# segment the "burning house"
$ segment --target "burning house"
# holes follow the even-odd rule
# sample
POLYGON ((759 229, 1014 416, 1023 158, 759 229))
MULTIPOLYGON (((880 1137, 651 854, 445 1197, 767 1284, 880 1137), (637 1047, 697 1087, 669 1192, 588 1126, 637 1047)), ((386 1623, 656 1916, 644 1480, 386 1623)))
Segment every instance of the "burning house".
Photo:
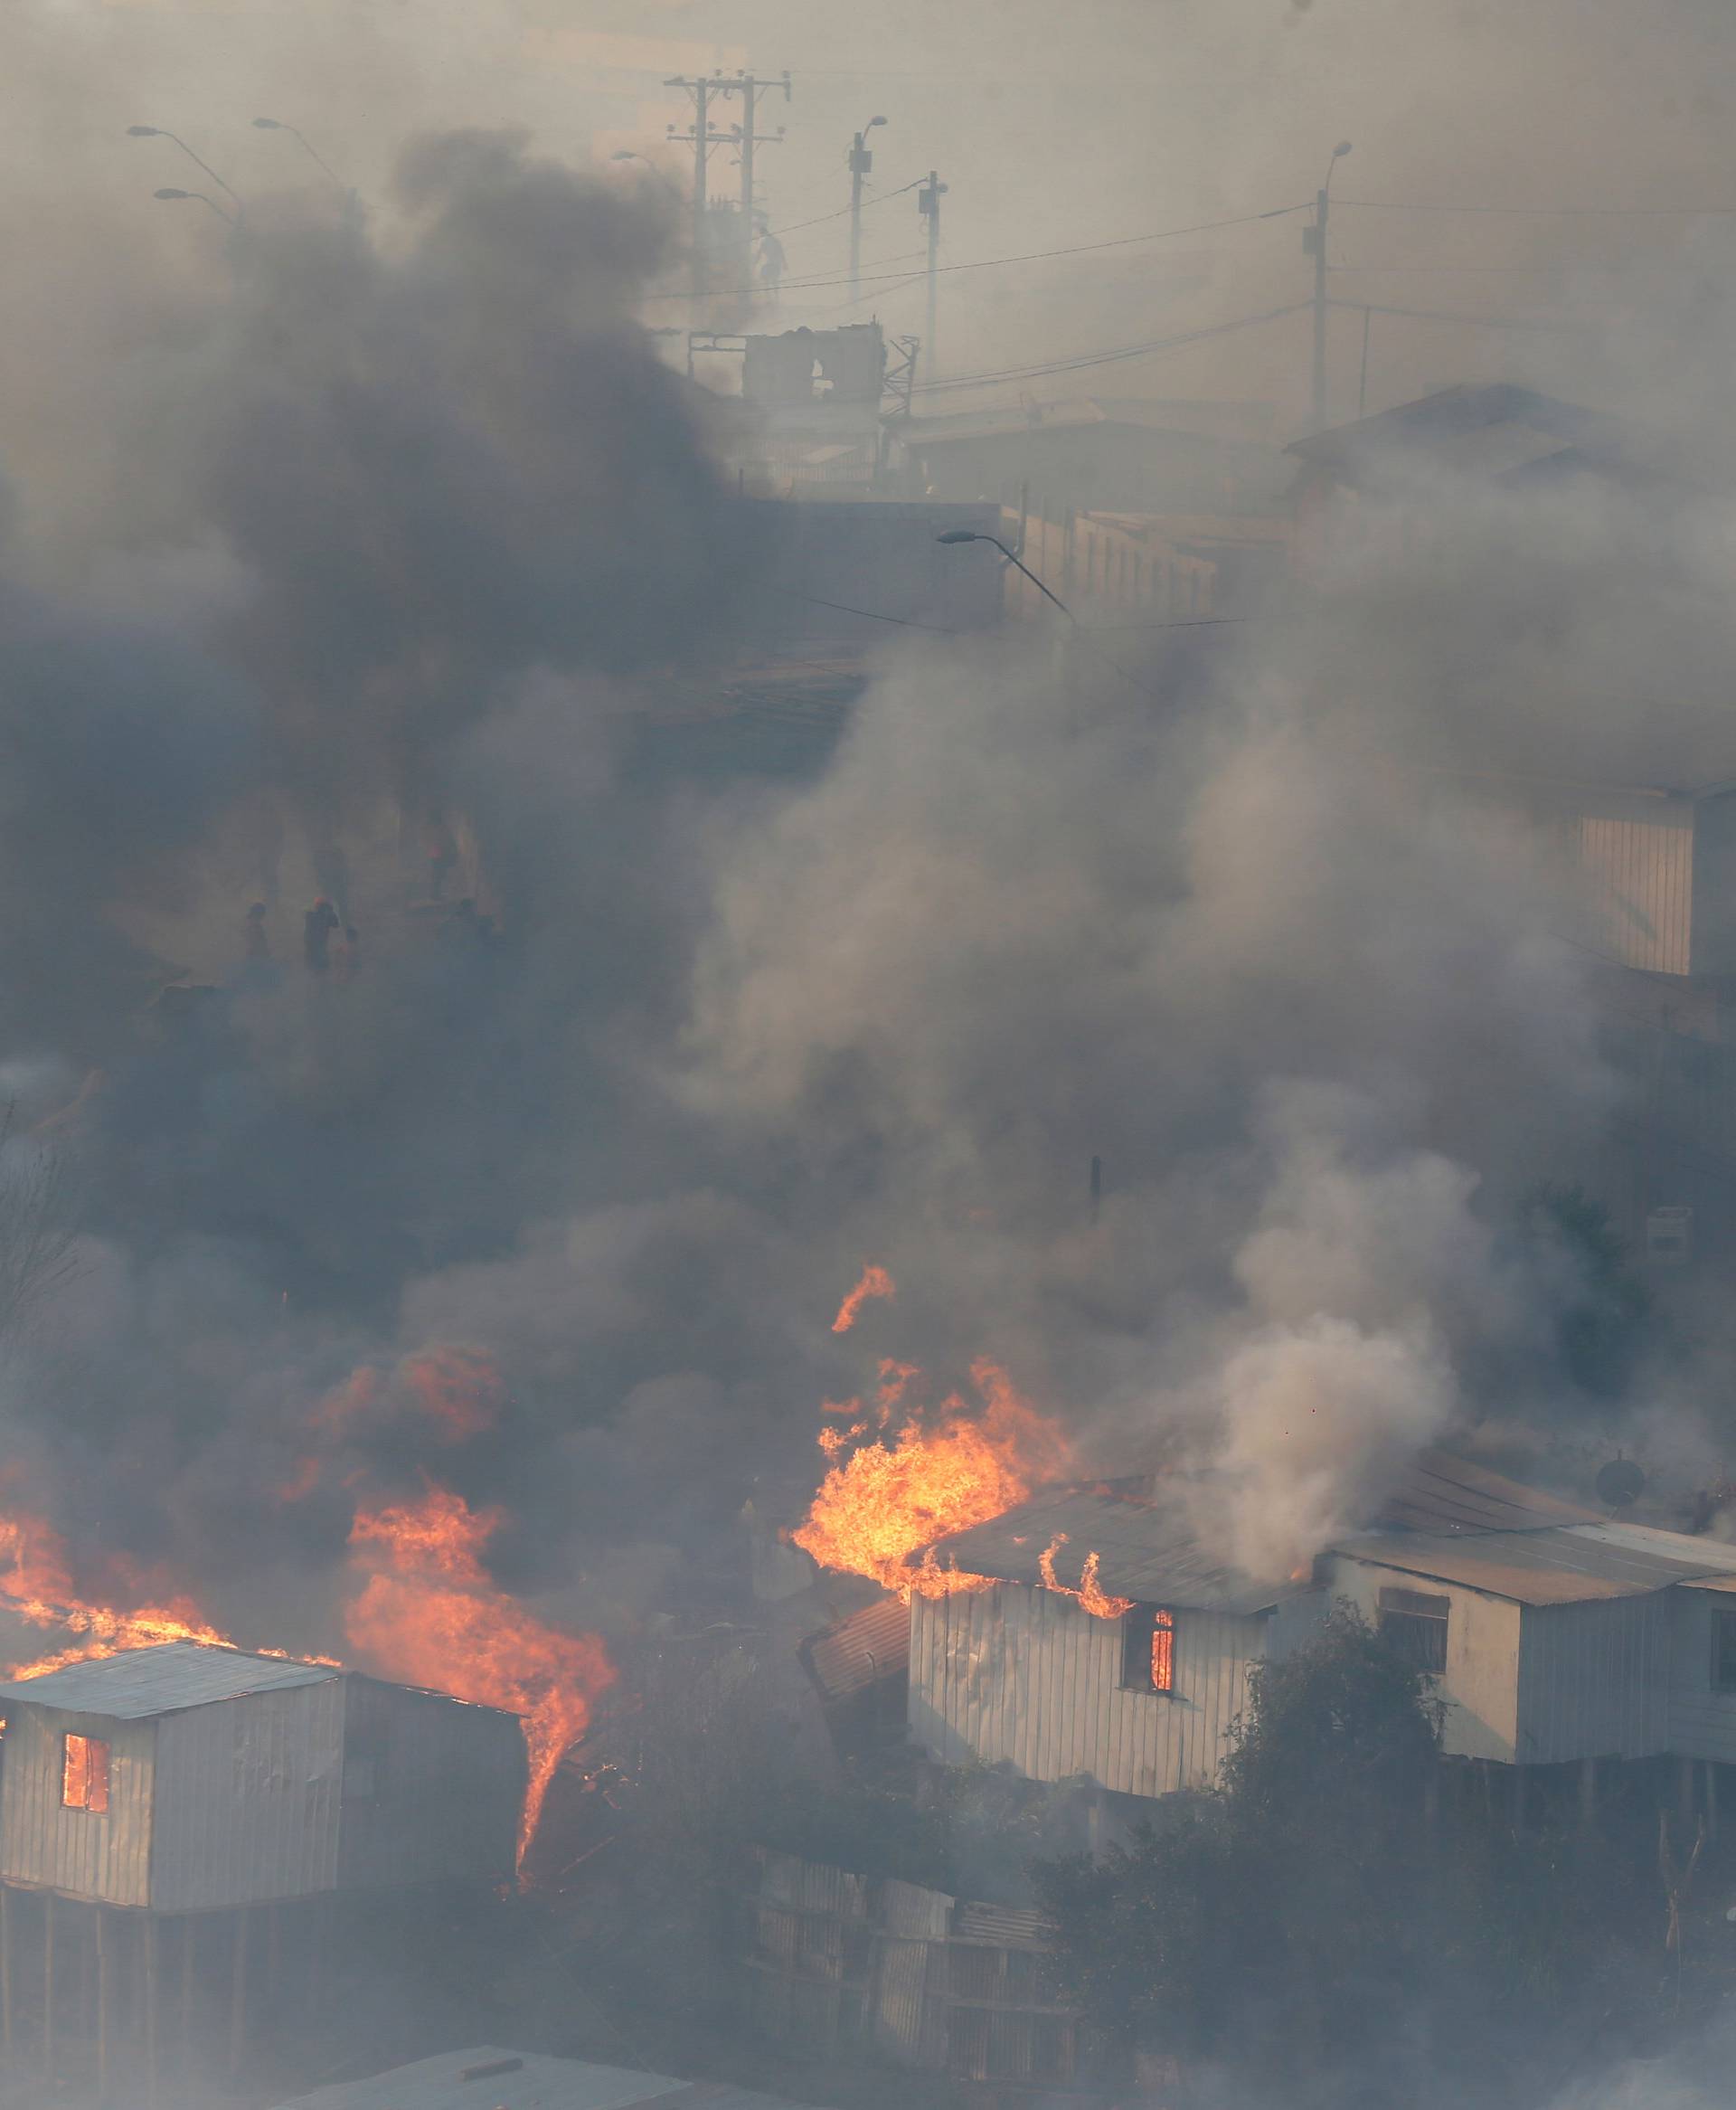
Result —
POLYGON ((345 1897, 428 1895, 437 1885, 482 1888, 511 1880, 526 1777, 525 1742, 514 1715, 316 1663, 175 1641, 73 1663, 0 1687, 5 1719, 0 1777, 0 2011, 7 2038, 28 2011, 51 2071, 57 2033, 109 2041, 111 1960, 125 1954, 127 1982, 143 1981, 129 2011, 154 2059, 159 2023, 158 1954, 167 1925, 179 1929, 165 1955, 184 2031, 199 1960, 223 1956, 230 2029, 239 2046, 250 2009, 278 2002, 281 1972, 307 1995, 345 1897))
POLYGON ((1368 1530, 1341 1538, 1298 1577, 1265 1583, 1223 1562, 1201 1538, 1182 1491, 1153 1481, 1047 1492, 936 1547, 960 1586, 912 1598, 909 1717, 915 1740, 938 1762, 1005 1764, 1035 1782, 1086 1775, 1109 1794, 1147 1799, 1214 1781, 1255 1661, 1295 1648, 1337 1599, 1348 1599, 1425 1673, 1444 1708, 1443 1754, 1511 1769, 1517 1796, 1531 1768, 1577 1766, 1581 1797, 1596 1793, 1601 1763, 1675 1760, 1673 1795, 1715 1813, 1722 1768, 1736 1763, 1736 1547, 1608 1519, 1437 1452, 1426 1453, 1368 1530))

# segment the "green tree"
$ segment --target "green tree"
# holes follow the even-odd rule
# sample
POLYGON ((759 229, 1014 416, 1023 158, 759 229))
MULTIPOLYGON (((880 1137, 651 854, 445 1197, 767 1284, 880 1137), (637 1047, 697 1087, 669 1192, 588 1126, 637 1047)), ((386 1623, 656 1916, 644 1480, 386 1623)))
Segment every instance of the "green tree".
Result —
POLYGON ((1039 1872, 1043 1898, 1060 1930, 1062 1968, 1075 1996, 1110 2034, 1137 2048, 1224 2058, 1292 2077, 1299 2067, 1321 2074, 1364 2064, 1387 2038, 1416 1972, 1420 1900, 1428 1884, 1424 1803, 1438 1756, 1439 1713, 1419 1673, 1382 1645, 1352 1606, 1338 1605, 1312 1641, 1285 1658, 1256 1663, 1218 1790, 1171 1810, 1103 1862, 1052 1862, 1039 1872))

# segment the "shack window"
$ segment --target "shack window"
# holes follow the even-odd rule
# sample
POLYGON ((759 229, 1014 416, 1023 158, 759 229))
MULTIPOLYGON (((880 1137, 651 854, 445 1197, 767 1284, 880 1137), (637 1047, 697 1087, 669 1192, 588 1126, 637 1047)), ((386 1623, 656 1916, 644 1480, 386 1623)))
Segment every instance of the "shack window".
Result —
POLYGON ((1449 1599, 1399 1588, 1382 1588, 1379 1594, 1378 1632, 1380 1639, 1414 1670, 1438 1677, 1447 1667, 1447 1636, 1449 1599))
POLYGON ((95 1813, 107 1812, 108 1806, 110 1746, 107 1741, 68 1733, 63 1741, 62 1806, 95 1813))
POLYGON ((1171 1611, 1155 1606, 1136 1605, 1123 1616, 1122 1685, 1125 1689, 1169 1695, 1175 1691, 1175 1620, 1171 1611))
POLYGON ((1712 1684, 1714 1690, 1722 1692, 1736 1692, 1736 1612, 1714 1611, 1712 1616, 1712 1684))

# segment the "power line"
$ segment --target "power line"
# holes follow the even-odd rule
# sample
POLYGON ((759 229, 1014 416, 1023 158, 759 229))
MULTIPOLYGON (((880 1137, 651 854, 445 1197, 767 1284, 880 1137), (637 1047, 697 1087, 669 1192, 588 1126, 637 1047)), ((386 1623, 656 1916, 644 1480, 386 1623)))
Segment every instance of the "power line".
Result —
MULTIPOLYGON (((834 212, 769 232, 779 238, 812 226, 826 222, 847 215, 853 207, 846 205, 834 212)), ((916 188, 925 179, 918 178, 896 190, 880 194, 863 202, 863 210, 904 194, 916 188)))
POLYGON ((1328 306, 1362 312, 1494 329, 1561 331, 1584 334, 1592 325, 1570 321, 1471 316, 1449 311, 1439 311, 1348 299, 1332 298, 1328 306))
MULTIPOLYGON (((948 378, 918 386, 924 391, 939 391, 1041 377, 1045 374, 1073 371, 1178 349, 1203 340, 1303 311, 1311 303, 1305 301, 1286 304, 1265 311, 1146 343, 1077 355, 1063 359, 948 378)), ((1360 308, 1364 303, 1345 303, 1360 308)))
POLYGON ((1521 216, 1645 217, 1680 217, 1724 216, 1736 214, 1736 205, 1704 205, 1672 207, 1609 207, 1572 204, 1565 205, 1462 204, 1445 202, 1416 202, 1337 199, 1335 203, 1342 207, 1387 211, 1521 216))
POLYGON ((940 635, 953 636, 958 633, 947 628, 873 610, 865 610, 785 588, 771 587, 767 590, 778 595, 860 617, 940 635))
MULTIPOLYGON (((987 269, 1137 245, 1284 217, 1313 208, 1304 204, 1293 204, 1279 208, 1137 235, 1108 239, 1029 252, 952 262, 938 267, 946 273, 987 269)), ((778 294, 806 289, 822 289, 850 283, 846 275, 782 279, 778 285, 755 287, 757 293, 778 294)), ((684 298, 675 294, 646 295, 647 299, 684 298)))

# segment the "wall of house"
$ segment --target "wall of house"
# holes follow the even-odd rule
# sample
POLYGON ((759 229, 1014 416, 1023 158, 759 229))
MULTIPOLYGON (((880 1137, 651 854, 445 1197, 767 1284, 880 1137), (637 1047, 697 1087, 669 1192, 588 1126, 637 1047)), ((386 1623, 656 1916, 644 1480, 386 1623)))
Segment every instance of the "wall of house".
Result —
POLYGON ((1243 1705, 1248 1666, 1261 1653, 1265 1637, 1261 1618, 1176 1611, 1175 1692, 1166 1696, 1121 1689, 1121 1623, 1093 1617, 1070 1597, 1043 1588, 1007 1584, 989 1591, 915 1601, 911 1611, 909 1719, 914 1738, 940 1763, 1007 1763, 1030 1779, 1051 1782, 1082 1774, 1119 1793, 1150 1796, 1212 1784, 1221 1762, 1230 1725, 1243 1705))
POLYGON ((335 1678, 300 1686, 268 1689, 159 1717, 156 1726, 156 1784, 150 1901, 160 1911, 181 1912, 303 1897, 331 1889, 336 1879, 344 1680, 335 1678))
POLYGON ((122 1721, 13 1702, 9 1708, 0 1769, 0 1880, 123 1906, 143 1907, 149 1899, 155 1725, 148 1721, 122 1721), (109 1808, 102 1814, 62 1807, 63 1737, 70 1733, 99 1737, 109 1745, 109 1808))
POLYGON ((1665 1752, 1670 1746, 1671 1613, 1668 1592, 1642 1596, 1523 1608, 1520 1637, 1517 1756, 1520 1763, 1554 1764, 1587 1757, 1641 1758, 1665 1752))
POLYGON ((504 1881, 512 1876, 526 1774, 525 1746, 516 1717, 353 1675, 344 1683, 344 1766, 337 1880, 345 1888, 458 1880, 504 1881))
POLYGON ((1390 1586, 1448 1598, 1447 1673, 1437 1681, 1437 1696, 1448 1704, 1441 1746, 1448 1755, 1514 1762, 1519 1723, 1520 1607, 1515 1604, 1458 1585, 1338 1556, 1329 1558, 1328 1594, 1349 1598, 1373 1624, 1378 1618, 1379 1590, 1390 1586))
POLYGON ((1714 1612, 1736 1612, 1736 1593, 1681 1588, 1664 1594, 1671 1636, 1668 1698, 1668 1750, 1679 1756, 1736 1764, 1736 1694, 1714 1691, 1712 1682, 1712 1618, 1714 1612))

